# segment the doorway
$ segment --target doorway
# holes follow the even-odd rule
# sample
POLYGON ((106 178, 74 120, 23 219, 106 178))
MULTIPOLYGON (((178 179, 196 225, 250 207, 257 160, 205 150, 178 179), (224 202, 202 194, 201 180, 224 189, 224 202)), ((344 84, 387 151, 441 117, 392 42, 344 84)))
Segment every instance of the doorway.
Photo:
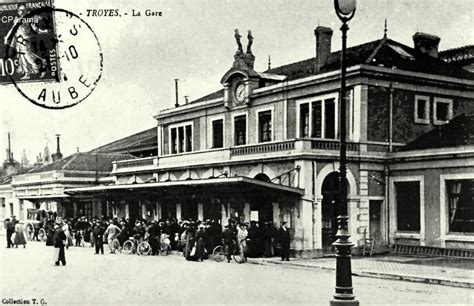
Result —
POLYGON ((369 221, 370 237, 375 241, 375 245, 381 245, 383 241, 382 215, 382 210, 383 200, 369 200, 369 221))
POLYGON ((129 211, 129 215, 130 221, 134 224, 136 220, 141 219, 140 208, 139 202, 137 201, 131 201, 128 203, 129 211))
MULTIPOLYGON (((335 171, 327 175, 322 184, 322 188, 321 192, 323 196, 322 203, 322 244, 323 252, 333 252, 333 248, 332 244, 335 240, 338 226, 337 223, 337 216, 339 215, 340 207, 340 191, 339 172, 335 171)), ((346 179, 347 195, 349 194, 349 184, 346 179)))

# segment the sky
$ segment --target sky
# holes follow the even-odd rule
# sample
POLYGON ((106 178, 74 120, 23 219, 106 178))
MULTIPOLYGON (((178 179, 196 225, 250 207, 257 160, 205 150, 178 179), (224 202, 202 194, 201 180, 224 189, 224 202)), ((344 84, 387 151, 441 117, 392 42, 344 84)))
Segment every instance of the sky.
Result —
MULTIPOLYGON (((61 134, 61 150, 66 157, 78 149, 82 152, 155 126, 157 121, 153 118, 160 110, 173 107, 175 100, 174 79, 179 79, 179 93, 180 103, 184 103, 185 94, 191 101, 221 88, 220 79, 231 66, 236 48, 234 29, 239 28, 245 49, 247 43, 246 32, 251 29, 254 37, 252 52, 256 56, 255 71, 266 71, 270 55, 272 68, 312 57, 315 52, 314 30, 318 25, 331 27, 334 31, 331 50, 340 50, 340 22, 334 11, 333 0, 132 0, 55 0, 55 7, 69 10, 81 16, 92 28, 98 37, 104 57, 102 77, 93 93, 81 103, 70 108, 62 110, 45 109, 33 104, 20 95, 12 84, 0 84, 0 160, 6 159, 7 133, 11 132, 12 146, 15 159, 20 160, 24 149, 31 163, 47 144, 52 154, 55 150, 55 134, 61 134), (122 12, 129 12, 128 16, 116 17, 87 17, 87 9, 118 9, 122 12), (132 8, 143 13, 146 9, 163 12, 161 17, 131 17, 132 8)), ((409 46, 413 46, 412 35, 418 31, 441 36, 440 50, 474 44, 474 19, 471 0, 359 0, 348 34, 348 47, 382 38, 385 18, 388 22, 388 37, 409 46)))

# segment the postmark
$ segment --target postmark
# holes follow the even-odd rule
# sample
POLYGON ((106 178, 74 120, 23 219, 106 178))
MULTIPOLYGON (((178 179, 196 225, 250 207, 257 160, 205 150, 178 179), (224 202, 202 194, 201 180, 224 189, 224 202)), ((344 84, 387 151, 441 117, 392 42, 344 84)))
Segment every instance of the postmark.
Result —
MULTIPOLYGON (((74 13, 60 8, 42 7, 25 15, 26 24, 30 25, 27 21, 34 20, 36 16, 50 15, 54 18, 48 26, 55 36, 46 43, 54 42, 54 47, 49 49, 49 61, 51 72, 56 78, 52 81, 40 80, 36 82, 24 82, 11 77, 11 81, 21 95, 34 104, 51 109, 64 109, 78 104, 86 99, 95 89, 102 75, 103 63, 103 56, 99 41, 93 30, 84 20, 74 13)), ((8 44, 5 58, 14 60, 20 55, 8 44)), ((21 25, 17 24, 11 32, 14 37, 21 29, 21 25)))

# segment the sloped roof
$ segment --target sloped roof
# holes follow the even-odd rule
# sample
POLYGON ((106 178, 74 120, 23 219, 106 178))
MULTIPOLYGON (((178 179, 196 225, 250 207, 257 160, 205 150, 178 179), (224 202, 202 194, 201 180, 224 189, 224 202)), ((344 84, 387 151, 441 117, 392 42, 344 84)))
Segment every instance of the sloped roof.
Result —
POLYGON ((135 158, 133 155, 116 153, 101 153, 79 152, 59 160, 50 164, 34 168, 28 171, 27 173, 36 173, 57 170, 84 171, 112 172, 112 162, 122 160, 135 158))
POLYGON ((474 114, 462 114, 452 119, 449 123, 438 127, 420 136, 399 150, 403 151, 416 150, 451 147, 466 145, 474 145, 474 114))
POLYGON ((219 90, 192 101, 189 103, 196 103, 204 101, 213 100, 213 99, 222 98, 224 94, 224 89, 221 89, 219 90))
MULTIPOLYGON (((443 60, 447 55, 461 51, 471 50, 472 45, 440 52, 440 57, 436 58, 418 52, 412 48, 388 38, 384 38, 348 48, 346 52, 347 67, 364 64, 369 65, 393 68, 401 70, 432 74, 458 78, 465 78, 474 80, 474 73, 471 73, 454 64, 448 63, 443 60)), ((287 80, 292 80, 302 78, 321 73, 339 70, 341 65, 341 51, 339 50, 330 54, 325 65, 324 64, 316 74, 315 69, 315 57, 269 69, 262 73, 287 76, 287 80)), ((189 103, 195 103, 223 97, 223 89, 211 93, 189 103)))
MULTIPOLYGON (((412 48, 387 38, 384 38, 348 48, 346 52, 347 67, 363 64, 388 67, 402 70, 427 73, 460 78, 465 78, 474 79, 474 74, 468 72, 454 65, 445 62, 440 59, 419 53, 412 48)), ((309 59, 270 69, 264 72, 288 76, 289 80, 306 77, 315 74, 314 66, 315 57, 309 59)), ((322 73, 340 69, 341 63, 341 50, 330 54, 325 65, 323 65, 318 73, 322 73)))
POLYGON ((140 132, 107 144, 90 151, 88 152, 109 153, 130 153, 153 149, 157 148, 158 144, 157 133, 157 127, 154 127, 140 132))

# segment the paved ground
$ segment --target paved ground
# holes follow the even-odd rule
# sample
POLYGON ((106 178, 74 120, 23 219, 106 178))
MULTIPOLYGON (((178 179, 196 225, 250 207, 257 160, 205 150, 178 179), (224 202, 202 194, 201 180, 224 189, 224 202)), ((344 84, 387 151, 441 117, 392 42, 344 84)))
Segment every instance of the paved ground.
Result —
MULTIPOLYGON (((352 272, 359 276, 403 280, 446 285, 455 287, 474 288, 474 259, 449 258, 443 257, 417 256, 387 255, 382 256, 364 257, 352 257, 352 272)), ((282 262, 277 258, 261 258, 250 260, 255 263, 278 264, 328 270, 335 270, 335 258, 301 259, 293 259, 289 262, 282 262)))
MULTIPOLYGON (((12 249, 0 248, 0 297, 5 305, 8 299, 43 299, 50 305, 100 305, 135 304, 148 305, 160 303, 171 304, 316 304, 327 305, 332 296, 334 284, 334 272, 322 269, 315 270, 302 267, 275 265, 229 264, 225 262, 219 263, 209 260, 202 263, 185 261, 181 256, 153 257, 142 257, 134 255, 95 255, 91 248, 73 248, 67 251, 67 266, 56 267, 52 264, 53 248, 39 243, 30 243, 26 249, 12 249)), ((387 304, 474 304, 473 291, 469 289, 427 284, 369 278, 353 277, 355 293, 361 305, 370 304, 378 305, 387 304)))

